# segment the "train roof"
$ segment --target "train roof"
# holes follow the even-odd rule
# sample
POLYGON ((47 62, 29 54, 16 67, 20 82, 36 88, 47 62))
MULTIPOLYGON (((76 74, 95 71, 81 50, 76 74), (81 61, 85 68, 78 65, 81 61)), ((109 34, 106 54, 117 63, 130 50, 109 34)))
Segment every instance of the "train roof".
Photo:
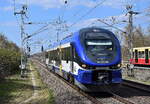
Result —
POLYGON ((133 51, 137 50, 140 51, 145 51, 145 49, 149 49, 150 51, 150 47, 137 47, 133 48, 133 51))
POLYGON ((73 35, 70 35, 66 37, 62 40, 58 42, 54 43, 53 42, 53 46, 52 44, 49 49, 46 51, 49 51, 57 49, 60 44, 64 44, 71 43, 73 41, 72 37, 73 39, 73 35))
POLYGON ((52 50, 56 50, 58 48, 60 48, 58 47, 62 44, 65 44, 70 43, 74 41, 74 39, 73 39, 75 35, 77 35, 81 32, 88 31, 89 30, 93 30, 93 31, 97 29, 99 31, 108 33, 112 33, 112 32, 106 29, 101 28, 97 27, 89 27, 81 29, 76 32, 72 34, 67 36, 60 41, 55 43, 52 45, 50 47, 47 51, 47 52, 52 50))

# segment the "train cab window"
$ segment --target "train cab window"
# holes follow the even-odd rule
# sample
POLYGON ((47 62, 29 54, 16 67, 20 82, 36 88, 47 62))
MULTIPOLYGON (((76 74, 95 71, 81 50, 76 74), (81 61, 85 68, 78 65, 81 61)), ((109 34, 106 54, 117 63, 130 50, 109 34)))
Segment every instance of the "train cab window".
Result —
POLYGON ((149 60, 150 58, 150 50, 149 52, 149 60))
POLYGON ((95 52, 100 51, 104 51, 102 50, 107 51, 112 51, 113 49, 113 44, 111 40, 107 39, 103 39, 99 40, 87 40, 86 43, 86 47, 89 47, 86 49, 91 49, 88 51, 93 52, 94 51, 95 52))

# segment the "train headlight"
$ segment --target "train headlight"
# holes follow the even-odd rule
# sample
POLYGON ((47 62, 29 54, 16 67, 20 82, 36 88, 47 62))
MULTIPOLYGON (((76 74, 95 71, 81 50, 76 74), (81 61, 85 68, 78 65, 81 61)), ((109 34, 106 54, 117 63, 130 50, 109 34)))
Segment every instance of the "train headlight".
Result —
POLYGON ((84 64, 82 64, 82 67, 84 68, 88 67, 84 64))
POLYGON ((121 64, 118 64, 117 67, 120 68, 121 66, 121 64))

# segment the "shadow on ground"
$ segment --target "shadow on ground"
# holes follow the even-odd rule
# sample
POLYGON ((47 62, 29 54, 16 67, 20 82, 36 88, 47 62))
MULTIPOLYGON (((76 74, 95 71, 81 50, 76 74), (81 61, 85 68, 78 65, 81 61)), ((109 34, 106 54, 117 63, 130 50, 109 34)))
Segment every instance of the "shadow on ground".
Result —
MULTIPOLYGON (((32 84, 27 83, 30 81, 27 79, 20 79, 22 78, 18 79, 17 78, 15 79, 7 79, 0 82, 0 104, 8 104, 12 103, 9 101, 12 101, 19 97, 20 97, 22 100, 24 96, 28 96, 26 95, 23 94, 29 93, 26 91, 30 91, 32 94, 33 92, 33 88, 32 84)), ((38 86, 36 86, 37 91, 38 89, 42 89, 38 86)))

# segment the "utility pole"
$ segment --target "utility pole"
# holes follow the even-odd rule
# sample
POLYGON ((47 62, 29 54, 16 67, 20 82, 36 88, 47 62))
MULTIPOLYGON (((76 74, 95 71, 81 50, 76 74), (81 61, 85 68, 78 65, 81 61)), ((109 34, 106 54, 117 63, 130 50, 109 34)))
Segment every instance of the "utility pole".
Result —
POLYGON ((63 33, 62 31, 66 30, 67 26, 65 25, 66 21, 61 20, 61 18, 59 17, 55 24, 57 33, 56 32, 57 38, 57 43, 60 39, 60 35, 59 37, 61 31, 63 33))
POLYGON ((127 32, 128 36, 128 44, 130 56, 129 58, 131 58, 129 59, 133 58, 133 42, 132 44, 133 40, 133 15, 136 15, 140 13, 138 12, 136 12, 132 10, 132 5, 127 5, 126 8, 128 12, 129 18, 128 16, 128 21, 129 31, 127 32))
POLYGON ((26 58, 26 53, 24 44, 24 40, 26 33, 25 35, 24 24, 25 24, 24 20, 26 16, 27 9, 27 5, 23 5, 22 8, 23 9, 19 12, 16 12, 15 10, 14 15, 20 15, 21 17, 21 23, 20 27, 21 31, 21 66, 20 64, 21 72, 21 77, 24 77, 25 75, 25 71, 27 62, 25 61, 27 61, 26 58))
POLYGON ((56 33, 57 37, 57 43, 59 40, 59 35, 61 28, 60 26, 62 22, 60 18, 60 16, 56 22, 57 26, 56 28, 57 34, 56 33))

